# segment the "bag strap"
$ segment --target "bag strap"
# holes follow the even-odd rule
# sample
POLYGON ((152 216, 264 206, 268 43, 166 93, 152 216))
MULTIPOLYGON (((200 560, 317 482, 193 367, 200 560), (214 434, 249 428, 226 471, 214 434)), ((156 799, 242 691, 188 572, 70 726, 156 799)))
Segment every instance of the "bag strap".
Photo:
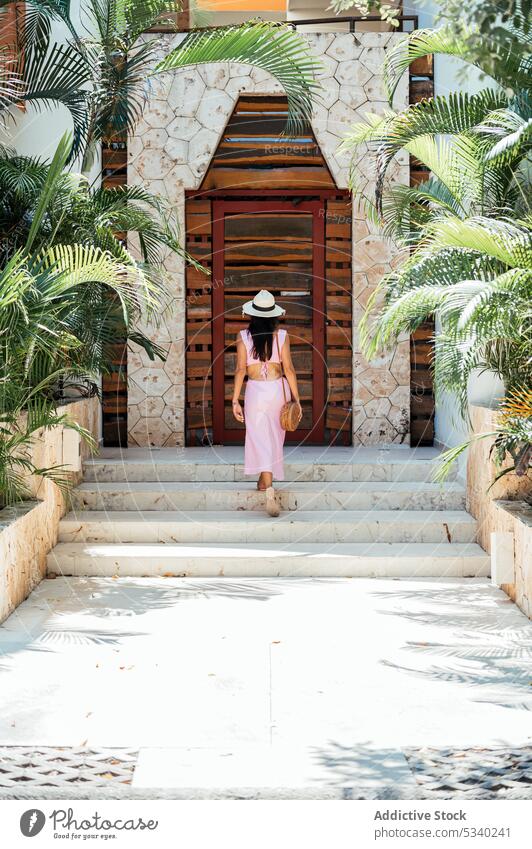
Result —
POLYGON ((286 392, 284 378, 285 377, 284 372, 279 344, 278 332, 277 330, 275 334, 278 353, 280 367, 281 369, 281 376, 283 395, 285 404, 287 403, 286 392))

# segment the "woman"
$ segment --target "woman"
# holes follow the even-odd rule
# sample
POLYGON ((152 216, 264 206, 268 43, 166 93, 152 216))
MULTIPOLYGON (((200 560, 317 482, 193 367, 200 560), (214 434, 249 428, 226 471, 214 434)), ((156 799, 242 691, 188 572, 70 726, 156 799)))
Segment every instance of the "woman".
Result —
POLYGON ((272 484, 274 475, 277 480, 284 480, 283 457, 283 446, 285 435, 280 423, 280 411, 285 402, 281 364, 285 374, 284 385, 286 400, 290 400, 290 393, 299 406, 299 415, 301 419, 297 380, 291 357, 289 337, 285 329, 278 330, 278 318, 285 314, 285 310, 276 304, 273 294, 263 289, 252 300, 245 303, 242 312, 250 321, 247 329, 241 331, 237 337, 237 357, 232 404, 233 414, 237 421, 244 422, 244 415, 239 400, 244 378, 248 377, 245 395, 245 475, 259 474, 257 488, 266 493, 266 509, 270 516, 279 516, 279 511, 272 484))

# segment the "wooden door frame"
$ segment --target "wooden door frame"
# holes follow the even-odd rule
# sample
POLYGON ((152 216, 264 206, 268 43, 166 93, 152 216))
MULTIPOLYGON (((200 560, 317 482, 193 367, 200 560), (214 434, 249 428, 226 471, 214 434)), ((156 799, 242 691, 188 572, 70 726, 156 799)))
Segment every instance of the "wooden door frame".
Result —
MULTIPOLYGON (((265 194, 259 199, 244 201, 212 199, 212 340, 213 356, 212 371, 213 393, 213 441, 220 439, 223 445, 243 440, 243 431, 225 428, 225 362, 224 297, 225 241, 224 222, 226 213, 265 212, 306 212, 312 214, 312 239, 313 245, 312 274, 313 278, 312 301, 312 364, 313 372, 312 377, 313 389, 312 408, 314 427, 309 431, 299 429, 289 436, 295 441, 304 441, 308 444, 324 445, 325 433, 325 368, 326 346, 325 317, 326 278, 325 269, 325 206, 322 200, 302 201, 296 205, 286 200, 275 200, 265 194), (318 349, 313 340, 321 340, 323 351, 318 349), (223 351, 222 355, 215 358, 215 351, 223 351), (317 280, 321 285, 315 286, 317 280)), ((301 192, 283 192, 284 197, 301 197, 301 192)))

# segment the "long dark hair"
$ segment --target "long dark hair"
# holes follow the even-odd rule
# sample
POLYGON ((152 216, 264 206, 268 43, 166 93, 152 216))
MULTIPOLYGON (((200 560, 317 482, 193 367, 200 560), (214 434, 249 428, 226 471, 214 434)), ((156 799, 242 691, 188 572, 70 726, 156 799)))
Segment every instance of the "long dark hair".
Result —
POLYGON ((277 318, 252 316, 251 315, 248 327, 248 333, 250 333, 253 341, 252 354, 254 358, 264 362, 272 358, 273 347, 273 335, 277 328, 279 322, 277 318))

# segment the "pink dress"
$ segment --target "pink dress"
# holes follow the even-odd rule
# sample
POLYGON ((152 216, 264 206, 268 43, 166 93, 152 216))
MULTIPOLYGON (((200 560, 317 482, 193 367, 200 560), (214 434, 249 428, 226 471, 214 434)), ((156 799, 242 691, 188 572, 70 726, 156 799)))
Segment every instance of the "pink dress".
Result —
MULTIPOLYGON (((285 377, 273 380, 248 378, 245 393, 245 406, 244 411, 246 431, 245 440, 245 475, 256 475, 262 472, 271 472, 275 479, 284 481, 283 450, 285 433, 280 424, 280 411, 285 402, 283 393, 282 382, 284 378, 287 401, 291 396, 290 389, 285 377)), ((261 364, 263 377, 267 374, 266 365, 252 356, 253 340, 247 329, 239 332, 247 350, 247 365, 261 364)), ((287 334, 287 330, 279 329, 278 334, 278 344, 281 351, 287 334)), ((274 338, 274 349, 270 362, 279 363, 277 343, 274 338)))

